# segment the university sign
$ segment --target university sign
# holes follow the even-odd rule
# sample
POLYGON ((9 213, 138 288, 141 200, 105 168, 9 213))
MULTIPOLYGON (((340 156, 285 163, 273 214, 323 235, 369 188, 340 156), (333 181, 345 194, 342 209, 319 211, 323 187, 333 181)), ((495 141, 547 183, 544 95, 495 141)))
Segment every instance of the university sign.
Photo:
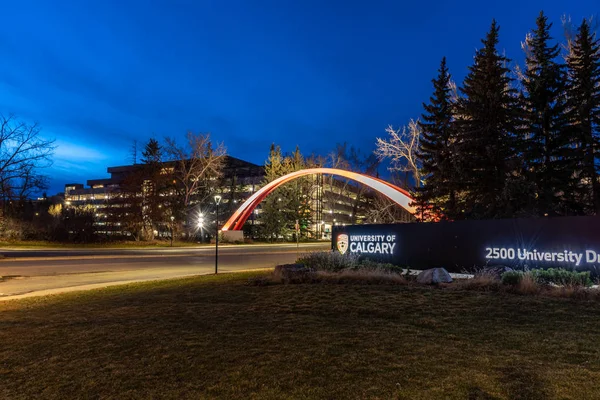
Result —
POLYGON ((422 223, 373 225, 336 226, 333 231, 332 242, 332 249, 344 253, 358 254, 376 260, 414 268, 443 267, 452 272, 458 272, 480 268, 487 265, 503 265, 520 268, 540 268, 559 267, 578 270, 589 270, 596 276, 600 271, 600 217, 560 217, 550 218, 422 223))
POLYGON ((341 254, 345 254, 348 249, 348 235, 344 234, 339 234, 337 238, 337 249, 341 254))
POLYGON ((578 267, 587 264, 596 264, 600 263, 600 254, 592 250, 586 250, 585 253, 579 253, 567 250, 560 252, 552 252, 538 251, 537 249, 529 250, 525 249, 503 248, 486 248, 486 259, 491 260, 518 260, 522 262, 542 264, 547 263, 553 263, 569 265, 572 267, 578 267))
POLYGON ((337 238, 337 250, 344 255, 349 248, 350 253, 382 255, 393 255, 396 244, 396 235, 353 235, 349 236, 345 234, 339 234, 337 238))

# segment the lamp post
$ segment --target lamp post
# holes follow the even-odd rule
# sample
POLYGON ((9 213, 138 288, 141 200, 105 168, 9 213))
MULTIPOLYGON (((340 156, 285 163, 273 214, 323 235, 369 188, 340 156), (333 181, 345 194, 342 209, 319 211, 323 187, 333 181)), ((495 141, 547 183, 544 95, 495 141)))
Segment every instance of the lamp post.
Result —
POLYGON ((221 196, 220 195, 216 195, 215 194, 214 199, 216 206, 216 236, 215 257, 215 274, 219 273, 218 272, 218 254, 219 232, 219 204, 221 200, 221 196))
POLYGON ((171 228, 170 243, 171 248, 173 245, 173 232, 174 232, 173 228, 174 216, 170 216, 171 224, 171 228))

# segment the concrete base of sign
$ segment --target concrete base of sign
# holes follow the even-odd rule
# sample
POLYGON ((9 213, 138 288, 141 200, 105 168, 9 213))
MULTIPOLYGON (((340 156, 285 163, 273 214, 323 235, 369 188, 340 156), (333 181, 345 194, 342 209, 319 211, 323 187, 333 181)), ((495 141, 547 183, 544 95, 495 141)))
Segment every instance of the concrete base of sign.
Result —
POLYGON ((228 231, 230 230, 226 231, 221 231, 221 237, 223 242, 237 242, 235 241, 243 242, 244 238, 243 233, 243 231, 239 230, 234 230, 228 231))

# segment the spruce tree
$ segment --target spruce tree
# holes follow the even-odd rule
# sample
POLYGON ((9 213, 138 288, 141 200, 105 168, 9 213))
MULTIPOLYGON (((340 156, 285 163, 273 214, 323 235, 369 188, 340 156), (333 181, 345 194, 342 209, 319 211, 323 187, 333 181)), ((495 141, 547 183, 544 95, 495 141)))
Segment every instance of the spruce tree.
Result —
POLYGON ((557 61, 560 51, 558 44, 551 45, 550 29, 552 24, 547 22, 547 17, 541 12, 536 21, 536 28, 526 41, 526 70, 522 81, 524 114, 524 130, 521 145, 522 154, 525 161, 526 174, 534 186, 536 195, 530 212, 542 215, 561 215, 567 212, 564 199, 569 189, 572 172, 569 168, 569 141, 568 120, 566 115, 565 94, 566 81, 565 66, 557 61))
MULTIPOLYGON (((262 236, 269 239, 271 241, 276 240, 281 236, 285 234, 285 224, 284 217, 279 199, 283 190, 279 188, 269 195, 262 201, 258 216, 261 224, 260 228, 262 236)), ((284 175, 285 175, 284 166, 284 157, 282 156, 280 147, 272 144, 270 149, 268 161, 265 164, 265 172, 264 185, 269 183, 284 175)))
MULTIPOLYGON (((160 230, 166 216, 162 204, 165 199, 161 194, 166 190, 166 176, 161 174, 162 166, 162 147, 156 139, 151 138, 146 144, 142 153, 142 168, 140 172, 144 177, 142 185, 143 203, 142 212, 144 220, 144 230, 146 238, 154 238, 154 232, 160 230)), ((173 215, 173 210, 171 206, 169 212, 173 215)))
POLYGON ((278 178, 283 175, 283 155, 282 157, 280 146, 277 146, 273 143, 270 148, 269 156, 265 164, 265 178, 266 184, 278 178))
POLYGON ((145 146, 142 155, 143 157, 141 161, 145 164, 156 164, 162 162, 162 147, 156 139, 151 138, 145 146))
POLYGON ((577 192, 581 193, 580 201, 586 206, 585 213, 591 213, 600 214, 600 185, 597 161, 600 156, 600 44, 595 34, 591 31, 588 21, 584 19, 571 46, 567 61, 569 77, 567 91, 568 99, 567 103, 569 118, 572 129, 574 153, 577 161, 574 167, 578 185, 571 194, 577 197, 577 192))
POLYGON ((450 86, 451 79, 444 56, 441 62, 437 78, 433 79, 434 92, 428 103, 423 105, 425 111, 422 115, 419 124, 422 131, 419 148, 419 156, 422 162, 422 172, 424 179, 423 186, 416 189, 417 216, 423 220, 442 218, 456 219, 456 175, 454 171, 453 149, 455 142, 453 126, 453 106, 451 98, 452 94, 450 86))
POLYGON ((519 116, 519 106, 507 64, 511 61, 497 52, 499 26, 493 21, 490 30, 482 42, 484 47, 476 52, 474 63, 471 67, 461 89, 463 96, 457 101, 457 132, 458 146, 456 156, 456 163, 459 173, 458 178, 464 192, 460 200, 461 218, 481 219, 486 218, 497 218, 514 214, 511 183, 517 163, 515 135, 521 123, 519 116))

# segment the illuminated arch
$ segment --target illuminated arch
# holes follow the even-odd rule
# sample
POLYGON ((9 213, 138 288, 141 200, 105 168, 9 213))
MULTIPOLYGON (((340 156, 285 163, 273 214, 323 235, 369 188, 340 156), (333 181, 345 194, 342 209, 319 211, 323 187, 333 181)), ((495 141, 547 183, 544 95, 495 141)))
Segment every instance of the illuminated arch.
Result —
POLYGON ((367 186, 381 193, 414 215, 415 208, 410 205, 413 200, 407 191, 385 181, 362 174, 333 168, 311 168, 297 171, 281 177, 271 182, 256 192, 242 204, 222 227, 222 231, 235 230, 241 230, 244 224, 253 211, 264 198, 278 187, 290 181, 303 176, 318 174, 322 174, 335 175, 354 180, 367 186))

